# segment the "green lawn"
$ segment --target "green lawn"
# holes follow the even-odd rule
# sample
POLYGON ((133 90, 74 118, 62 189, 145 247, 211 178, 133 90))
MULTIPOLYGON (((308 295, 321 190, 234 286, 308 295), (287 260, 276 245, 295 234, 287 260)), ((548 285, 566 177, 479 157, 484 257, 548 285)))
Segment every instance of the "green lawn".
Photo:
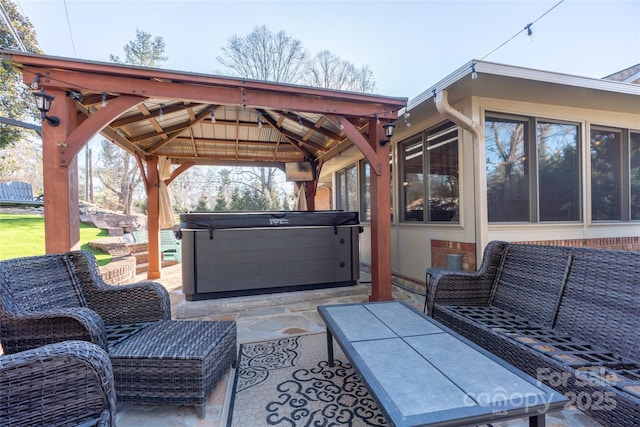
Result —
MULTIPOLYGON (((45 254, 44 225, 44 218, 40 215, 18 214, 12 214, 0 213, 0 260, 19 257, 45 254)), ((111 261, 111 256, 102 252, 89 248, 88 242, 95 239, 108 236, 108 232, 82 223, 80 225, 80 240, 82 249, 92 252, 97 257, 100 266, 107 264, 111 261)))

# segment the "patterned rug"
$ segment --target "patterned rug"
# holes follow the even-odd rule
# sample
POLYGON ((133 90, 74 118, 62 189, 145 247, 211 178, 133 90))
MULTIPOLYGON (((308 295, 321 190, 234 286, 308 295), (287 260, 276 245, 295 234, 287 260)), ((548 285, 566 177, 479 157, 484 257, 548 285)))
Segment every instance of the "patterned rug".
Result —
POLYGON ((239 359, 229 411, 227 427, 288 426, 384 426, 388 425, 375 403, 338 346, 334 345, 335 367, 327 366, 326 334, 312 334, 241 345, 239 359))

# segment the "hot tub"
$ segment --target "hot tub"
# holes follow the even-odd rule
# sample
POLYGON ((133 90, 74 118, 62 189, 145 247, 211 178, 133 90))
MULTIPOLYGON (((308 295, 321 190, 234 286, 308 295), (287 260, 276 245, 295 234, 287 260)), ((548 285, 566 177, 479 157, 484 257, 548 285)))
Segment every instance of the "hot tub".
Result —
POLYGON ((193 300, 338 286, 355 285, 359 277, 359 234, 361 230, 357 212, 329 211, 316 211, 310 212, 289 211, 279 212, 187 213, 180 215, 181 224, 183 292, 187 300, 193 300))

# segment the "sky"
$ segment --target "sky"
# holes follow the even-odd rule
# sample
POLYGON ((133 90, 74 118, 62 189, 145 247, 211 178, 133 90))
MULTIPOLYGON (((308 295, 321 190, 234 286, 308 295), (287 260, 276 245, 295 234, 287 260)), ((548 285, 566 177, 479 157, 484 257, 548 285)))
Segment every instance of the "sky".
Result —
POLYGON ((299 40, 311 56, 325 49, 357 66, 367 65, 373 72, 376 83, 376 94, 412 99, 473 59, 587 77, 601 78, 640 63, 640 0, 501 0, 495 1, 473 0, 354 1, 338 0, 187 1, 137 0, 122 1, 74 0, 13 0, 35 28, 40 46, 47 55, 108 62, 110 55, 124 56, 124 46, 135 38, 136 28, 164 39, 166 60, 162 65, 164 69, 211 74, 230 75, 216 60, 232 35, 248 35, 255 27, 263 25, 275 32, 282 31, 299 40), (533 42, 528 42, 525 27, 532 22, 533 42))

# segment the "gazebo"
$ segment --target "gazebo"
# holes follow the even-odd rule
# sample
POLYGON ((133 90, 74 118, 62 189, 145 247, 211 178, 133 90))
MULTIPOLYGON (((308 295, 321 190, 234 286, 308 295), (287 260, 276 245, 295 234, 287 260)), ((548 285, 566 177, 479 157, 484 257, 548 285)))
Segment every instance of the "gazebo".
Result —
MULTIPOLYGON (((372 301, 391 299, 389 148, 383 126, 396 120, 399 110, 406 106, 407 99, 210 75, 55 57, 0 49, 2 59, 21 71, 24 82, 53 98, 42 127, 46 253, 59 253, 79 248, 79 204, 77 154, 97 133, 135 156, 142 174, 148 199, 149 279, 158 279, 161 273, 159 242, 163 188, 188 168, 198 165, 280 167, 290 162, 311 161, 320 169, 325 162, 353 144, 361 151, 371 166, 371 207, 372 301)), ((308 210, 313 210, 317 181, 304 182, 308 210)))

